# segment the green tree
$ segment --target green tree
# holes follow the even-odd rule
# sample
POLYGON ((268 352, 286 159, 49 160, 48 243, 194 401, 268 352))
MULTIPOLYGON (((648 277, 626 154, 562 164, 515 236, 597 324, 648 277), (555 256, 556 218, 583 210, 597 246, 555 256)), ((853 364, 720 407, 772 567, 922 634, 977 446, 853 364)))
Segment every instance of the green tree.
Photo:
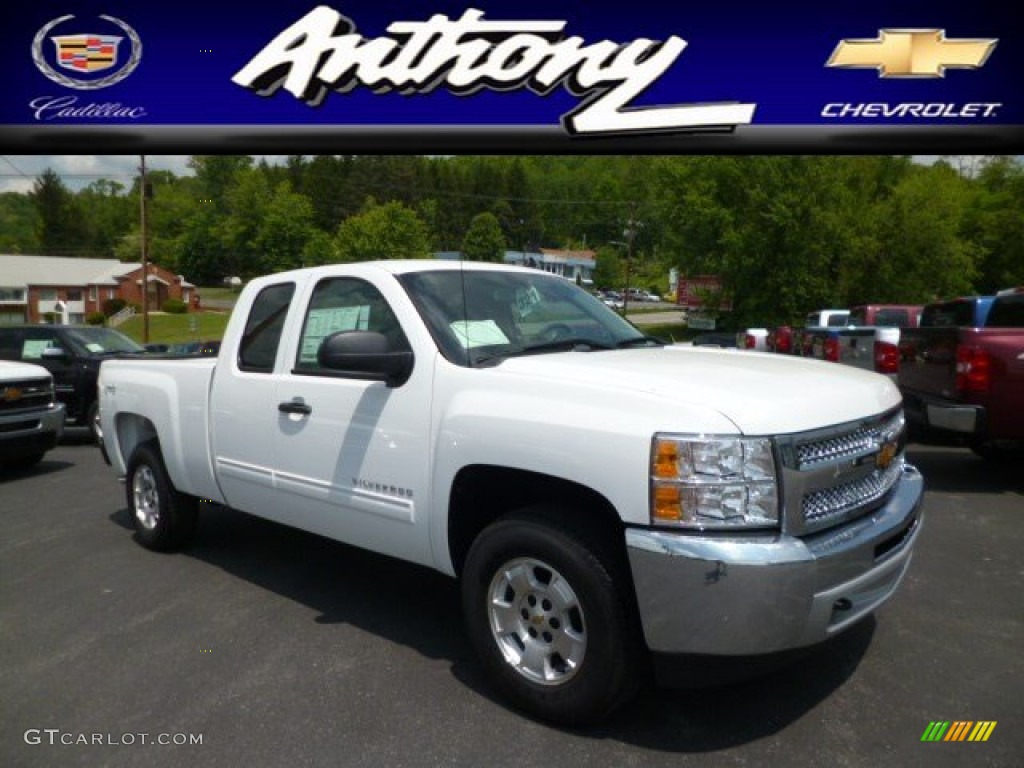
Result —
POLYGON ((307 266, 317 266, 332 263, 338 261, 338 254, 334 239, 328 234, 319 229, 314 228, 302 251, 302 263, 307 266))
POLYGON ((40 251, 37 234, 41 224, 38 212, 28 195, 10 192, 0 194, 0 253, 35 253, 40 251))
POLYGON ((217 218, 216 237, 220 246, 220 271, 226 276, 239 276, 247 279, 264 273, 269 266, 259 248, 257 240, 269 207, 273 199, 274 193, 266 177, 255 168, 236 172, 234 185, 226 190, 228 215, 222 217, 215 204, 212 211, 217 218))
POLYGON ((886 206, 886 215, 882 221, 880 237, 884 258, 875 264, 870 280, 873 285, 872 300, 879 302, 917 302, 930 301, 972 291, 981 250, 978 245, 963 238, 960 233, 965 212, 972 203, 973 193, 970 181, 959 176, 950 166, 916 169, 898 184, 886 206))
POLYGON ((267 206, 255 238, 255 249, 258 254, 261 271, 283 271, 303 266, 304 249, 314 233, 313 219, 314 215, 313 207, 308 198, 293 192, 289 182, 281 182, 267 206))
POLYGON ((341 224, 335 240, 339 259, 344 262, 352 262, 376 259, 408 259, 425 258, 429 256, 430 240, 428 229, 415 211, 398 202, 378 204, 371 199, 367 203, 362 213, 351 217, 341 224))
POLYGON ((1024 285, 1024 166, 1017 157, 994 157, 985 159, 976 177, 976 199, 964 214, 963 234, 982 249, 976 288, 983 293, 989 293, 1012 286, 1024 285))
POLYGON ((48 168, 35 182, 30 197, 38 215, 37 239, 41 250, 47 255, 66 256, 78 256, 87 255, 88 248, 85 222, 78 209, 75 199, 56 172, 48 168))
POLYGON ((496 216, 489 212, 483 212, 473 218, 462 242, 462 250, 467 260, 503 263, 506 242, 501 226, 496 216))

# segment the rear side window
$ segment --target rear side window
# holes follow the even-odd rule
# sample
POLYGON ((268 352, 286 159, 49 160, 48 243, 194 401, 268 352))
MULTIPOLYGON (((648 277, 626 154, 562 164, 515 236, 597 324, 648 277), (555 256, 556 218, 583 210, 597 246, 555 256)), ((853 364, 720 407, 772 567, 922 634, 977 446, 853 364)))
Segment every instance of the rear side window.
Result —
POLYGON ((1024 294, 999 297, 993 304, 987 318, 986 327, 1015 328, 1024 328, 1024 294))
POLYGON ((844 313, 836 313, 830 315, 827 322, 828 327, 846 327, 848 320, 848 315, 844 313))
POLYGON ((882 309, 877 312, 874 325, 883 326, 907 327, 910 325, 909 318, 909 313, 904 309, 882 309))
POLYGON ((295 288, 292 282, 265 287, 259 294, 253 303, 239 349, 238 364, 240 369, 250 372, 272 373, 287 313, 295 288))
POLYGON ((921 326, 928 327, 972 327, 974 323, 973 303, 964 301, 953 301, 926 307, 922 315, 921 326))
POLYGON ((21 334, 20 330, 10 329, 0 329, 0 359, 5 360, 17 361, 21 359, 21 334))

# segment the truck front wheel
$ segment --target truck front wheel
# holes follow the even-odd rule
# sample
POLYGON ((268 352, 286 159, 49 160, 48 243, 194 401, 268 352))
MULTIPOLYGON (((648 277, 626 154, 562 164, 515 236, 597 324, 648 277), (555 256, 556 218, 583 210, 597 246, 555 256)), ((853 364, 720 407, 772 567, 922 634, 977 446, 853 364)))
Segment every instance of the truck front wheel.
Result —
POLYGON ((528 514, 504 518, 485 529, 472 544, 462 575, 463 606, 469 637, 489 678, 514 704, 542 719, 564 724, 581 724, 603 718, 635 691, 639 678, 637 641, 625 576, 612 551, 593 537, 583 537, 551 516, 533 510, 528 514))
POLYGON ((152 441, 138 445, 129 461, 126 494, 128 507, 132 514, 137 539, 143 546, 156 551, 169 551, 177 549, 188 543, 195 531, 198 511, 196 499, 177 491, 173 486, 167 473, 158 447, 152 441))

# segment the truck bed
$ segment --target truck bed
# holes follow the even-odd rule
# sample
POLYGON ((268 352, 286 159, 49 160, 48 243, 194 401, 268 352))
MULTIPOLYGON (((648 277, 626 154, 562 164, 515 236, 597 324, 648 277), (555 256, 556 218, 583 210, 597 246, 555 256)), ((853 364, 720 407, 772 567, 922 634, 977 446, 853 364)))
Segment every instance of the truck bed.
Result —
POLYGON ((219 502, 223 500, 212 470, 209 422, 209 398, 216 358, 151 358, 136 360, 112 360, 103 362, 99 378, 100 410, 104 433, 116 429, 119 439, 106 441, 111 462, 121 476, 126 474, 129 456, 121 454, 121 445, 135 445, 129 433, 139 428, 134 419, 151 421, 159 434, 172 437, 162 443, 164 462, 176 488, 186 493, 219 502), (112 419, 117 412, 117 422, 112 419))
POLYGON ((926 413, 930 405, 957 403, 983 409, 982 420, 974 429, 955 428, 950 431, 970 433, 983 432, 987 440, 1024 439, 1024 328, 976 328, 928 327, 904 329, 898 380, 910 418, 936 427, 926 413), (975 350, 983 354, 988 362, 987 386, 965 384, 967 371, 964 350, 975 350))

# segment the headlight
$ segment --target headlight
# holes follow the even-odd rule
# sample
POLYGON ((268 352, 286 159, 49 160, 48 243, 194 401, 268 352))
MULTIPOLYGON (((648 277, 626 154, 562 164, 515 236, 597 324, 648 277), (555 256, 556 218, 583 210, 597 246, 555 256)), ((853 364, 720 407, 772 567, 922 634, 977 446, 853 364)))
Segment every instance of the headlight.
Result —
POLYGON ((652 524, 704 529, 732 529, 742 527, 777 527, 779 523, 778 489, 772 444, 769 438, 691 437, 656 434, 652 443, 650 513, 652 524))

